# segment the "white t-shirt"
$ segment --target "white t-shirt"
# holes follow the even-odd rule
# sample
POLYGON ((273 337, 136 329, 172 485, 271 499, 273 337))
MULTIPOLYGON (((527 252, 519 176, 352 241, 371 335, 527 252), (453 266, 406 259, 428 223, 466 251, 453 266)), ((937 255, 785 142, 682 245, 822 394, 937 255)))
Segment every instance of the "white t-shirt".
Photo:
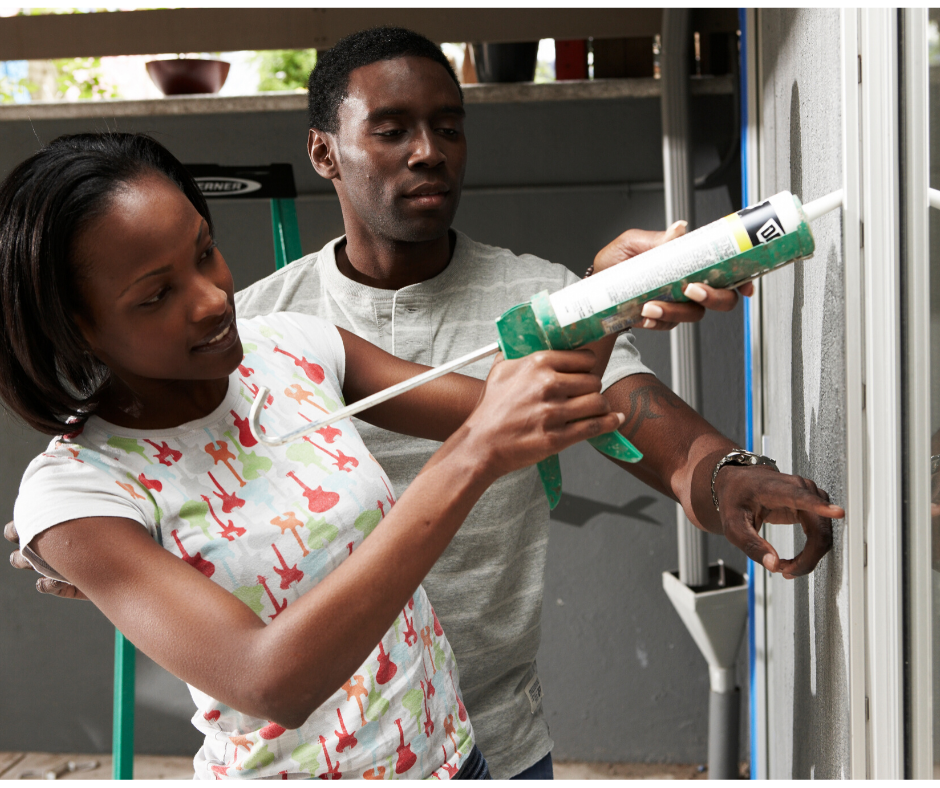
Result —
MULTIPOLYGON (((313 316, 284 313, 238 322, 245 355, 220 406, 204 418, 169 430, 149 431, 120 428, 93 416, 79 433, 58 437, 30 464, 22 480, 14 514, 22 545, 57 523, 84 517, 124 517, 140 523, 162 546, 235 595, 267 623, 337 567, 368 536, 395 502, 392 486, 348 419, 290 444, 273 447, 258 443, 248 428, 248 410, 260 384, 272 390, 261 420, 268 431, 282 434, 341 406, 346 355, 336 327, 313 316)), ((457 687, 459 680, 453 652, 421 586, 381 641, 356 673, 297 730, 285 730, 272 722, 244 715, 190 686, 198 710, 191 721, 207 737, 194 762, 198 778, 323 777, 372 778, 452 777, 474 745, 473 731, 457 687)))
MULTIPOLYGON (((542 707, 536 656, 538 647, 550 509, 535 466, 501 476, 480 499, 422 584, 448 634, 461 670, 461 688, 478 743, 495 778, 506 779, 531 766, 551 750, 552 744, 542 707)), ((435 277, 397 290, 381 290, 347 279, 337 268, 335 250, 342 237, 235 294, 238 314, 246 317, 284 310, 317 315, 406 360, 436 367, 497 340, 496 317, 542 290, 555 291, 581 280, 564 266, 480 243, 457 231, 453 255, 447 268, 435 277)), ((393 433, 353 419, 364 440, 400 492, 406 489, 440 443, 393 433)), ((629 375, 647 372, 628 332, 618 338, 603 379, 606 387, 629 375)), ((461 374, 485 378, 493 360, 485 359, 462 369, 461 374)))

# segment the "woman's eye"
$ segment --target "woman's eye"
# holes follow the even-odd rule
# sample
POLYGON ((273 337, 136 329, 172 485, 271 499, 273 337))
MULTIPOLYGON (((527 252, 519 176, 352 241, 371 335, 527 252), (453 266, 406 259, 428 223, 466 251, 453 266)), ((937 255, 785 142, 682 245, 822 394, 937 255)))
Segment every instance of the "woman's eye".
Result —
POLYGON ((206 249, 201 256, 199 260, 205 260, 213 255, 218 246, 217 242, 213 241, 206 249))
POLYGON ((150 298, 142 302, 141 301, 141 306, 147 306, 156 304, 160 302, 166 295, 169 291, 169 287, 164 287, 150 298))

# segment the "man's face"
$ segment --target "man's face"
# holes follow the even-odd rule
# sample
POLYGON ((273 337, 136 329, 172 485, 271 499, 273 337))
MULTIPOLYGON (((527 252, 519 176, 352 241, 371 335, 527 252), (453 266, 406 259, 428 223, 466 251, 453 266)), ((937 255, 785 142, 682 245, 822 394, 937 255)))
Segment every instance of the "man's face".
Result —
POLYGON ((466 143, 463 127, 464 112, 457 87, 442 65, 421 56, 381 61, 354 70, 349 77, 348 96, 338 110, 339 129, 334 136, 338 176, 334 179, 340 196, 345 198, 344 218, 348 232, 350 222, 356 222, 361 230, 384 240, 400 242, 424 242, 445 236, 457 211, 466 161, 466 143))

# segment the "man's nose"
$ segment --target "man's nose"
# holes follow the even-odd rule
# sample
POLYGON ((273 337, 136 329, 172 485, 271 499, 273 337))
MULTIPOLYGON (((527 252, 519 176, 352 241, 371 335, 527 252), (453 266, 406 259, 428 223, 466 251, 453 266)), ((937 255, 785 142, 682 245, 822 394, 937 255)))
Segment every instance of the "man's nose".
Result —
POLYGON ((409 158, 409 167, 435 167, 446 161, 446 157, 432 131, 429 127, 418 130, 415 134, 411 154, 409 158))

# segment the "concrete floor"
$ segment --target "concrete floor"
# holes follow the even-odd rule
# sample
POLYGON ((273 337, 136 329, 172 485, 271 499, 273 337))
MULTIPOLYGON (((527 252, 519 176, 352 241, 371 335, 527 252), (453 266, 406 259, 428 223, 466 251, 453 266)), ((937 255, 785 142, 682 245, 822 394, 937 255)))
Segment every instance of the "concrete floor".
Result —
MULTIPOLYGON (((44 753, 0 752, 0 780, 39 779, 49 770, 58 770, 70 762, 85 767, 82 771, 64 772, 57 779, 111 779, 111 755, 54 754, 44 753)), ((708 772, 700 772, 695 765, 590 763, 584 762, 560 762, 555 764, 555 778, 570 780, 599 779, 648 779, 653 780, 676 779, 705 779, 708 772)), ((134 779, 162 780, 177 779, 192 779, 192 759, 188 757, 136 756, 134 779)))

